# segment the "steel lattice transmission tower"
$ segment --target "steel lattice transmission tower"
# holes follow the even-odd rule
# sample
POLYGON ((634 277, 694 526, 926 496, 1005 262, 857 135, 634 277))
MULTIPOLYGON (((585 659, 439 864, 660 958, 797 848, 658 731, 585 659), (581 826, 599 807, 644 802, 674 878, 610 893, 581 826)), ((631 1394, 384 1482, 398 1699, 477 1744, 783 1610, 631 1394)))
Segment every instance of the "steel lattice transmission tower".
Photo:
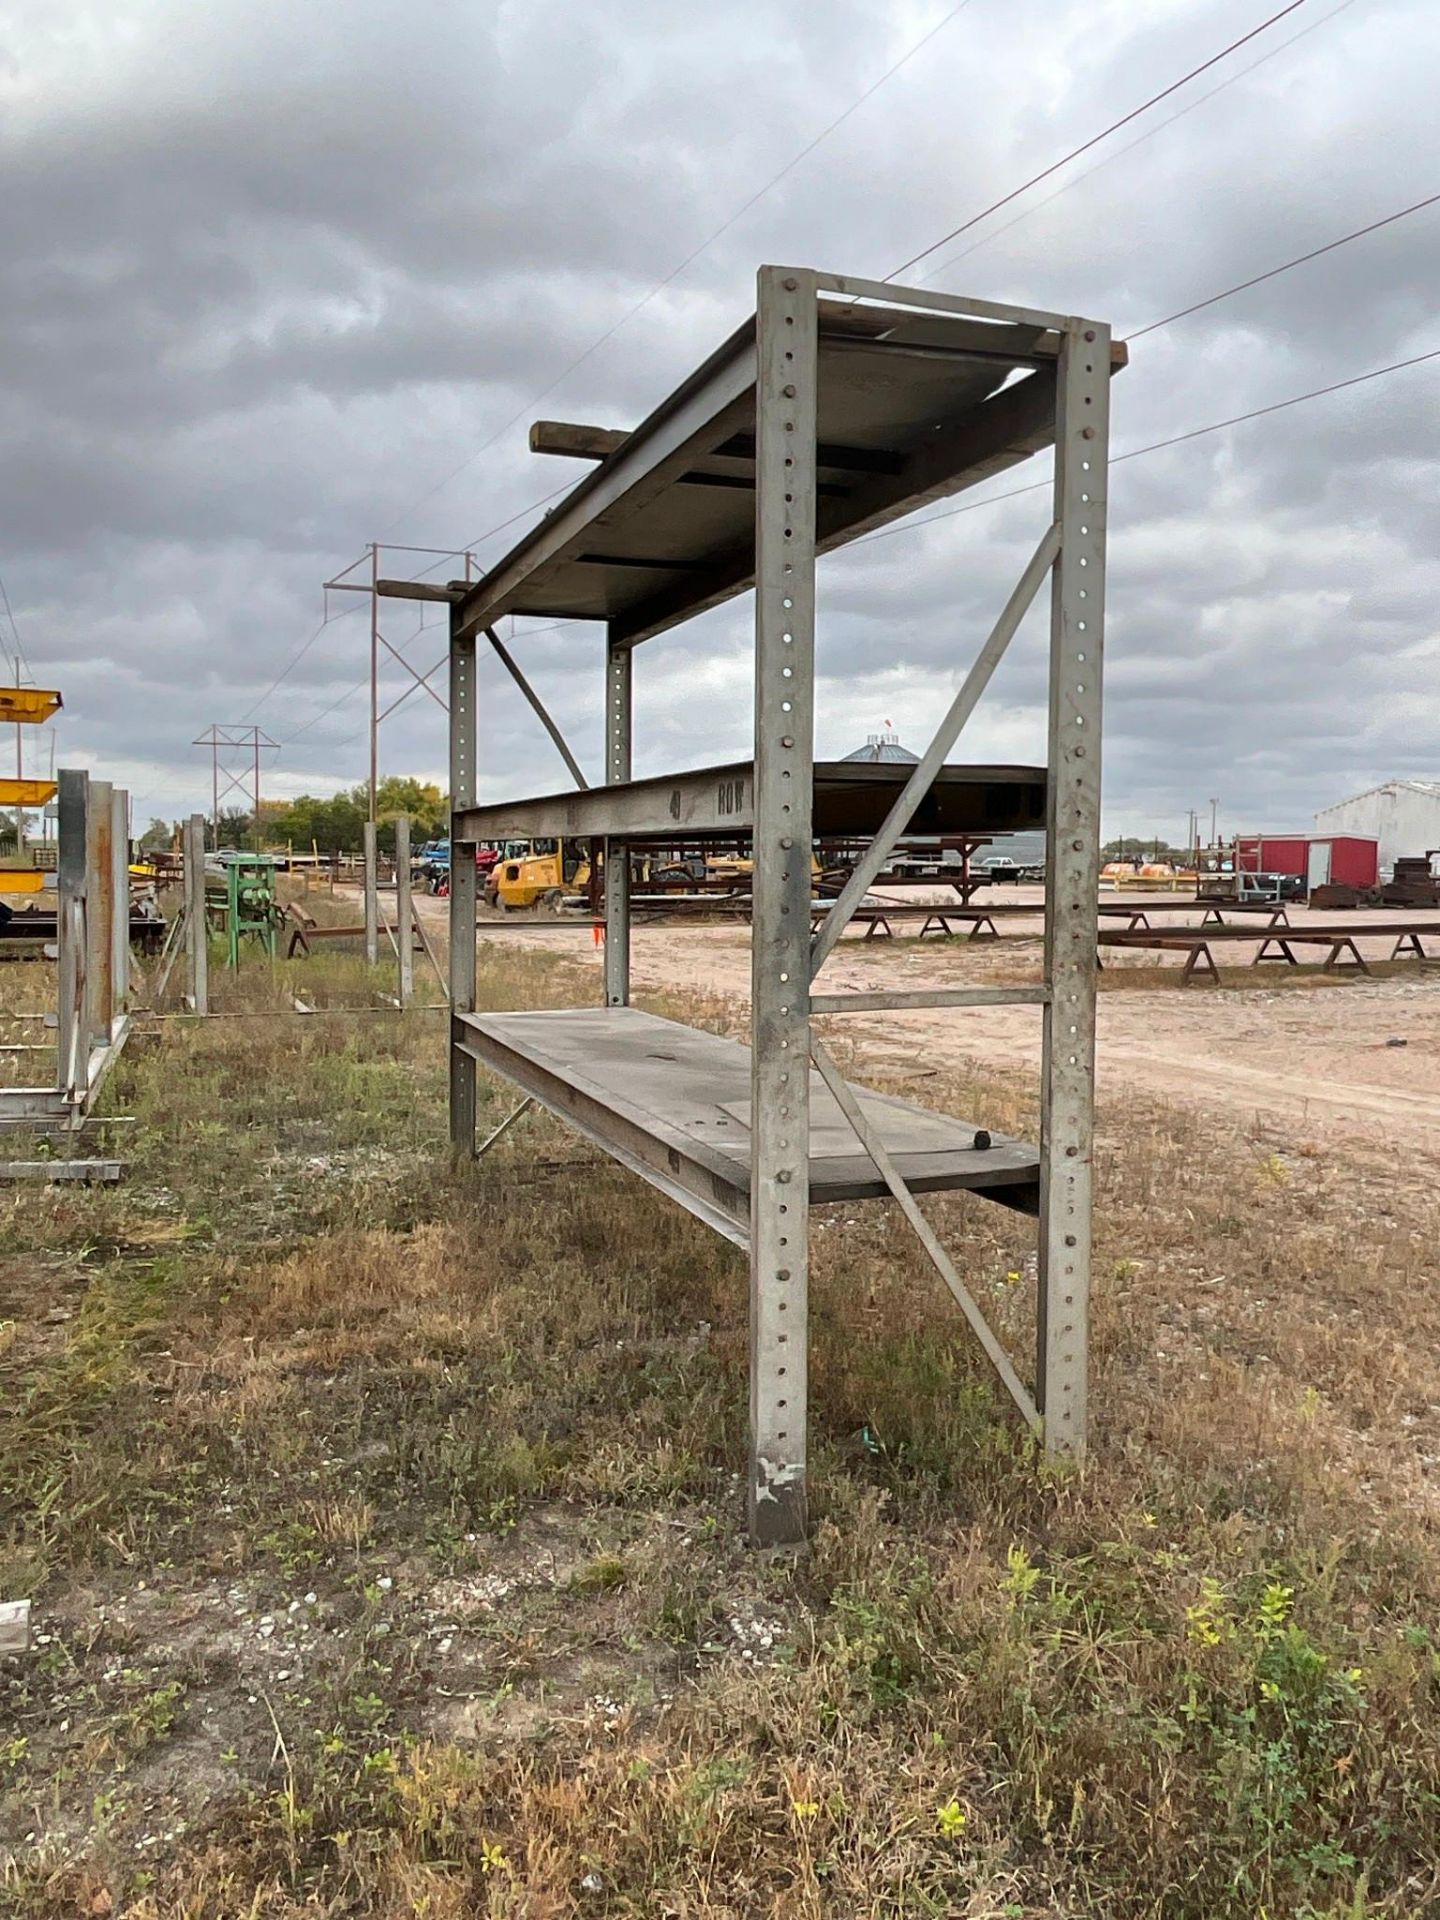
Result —
POLYGON ((221 801, 238 791, 241 803, 249 802, 257 848, 260 837, 261 756, 264 751, 279 752, 279 745, 257 726, 212 724, 209 730, 191 744, 209 749, 212 757, 212 799, 211 822, 212 845, 218 849, 221 801))

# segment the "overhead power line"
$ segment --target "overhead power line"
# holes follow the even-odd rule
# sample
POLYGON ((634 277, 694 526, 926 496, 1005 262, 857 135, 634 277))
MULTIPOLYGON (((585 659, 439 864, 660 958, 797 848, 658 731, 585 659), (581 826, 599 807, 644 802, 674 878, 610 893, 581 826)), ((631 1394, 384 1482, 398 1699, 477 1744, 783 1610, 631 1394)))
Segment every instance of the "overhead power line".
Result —
POLYGON ((0 601, 10 628, 14 652, 16 678, 18 683, 28 665, 3 575, 0 575, 0 601))
MULTIPOLYGON (((1440 359, 1440 349, 1436 349, 1269 404, 1117 454, 1109 462, 1113 466, 1300 406, 1310 401, 1365 384, 1406 369, 1440 359)), ((1053 484, 1046 479, 956 506, 917 520, 911 520, 867 534, 852 544, 856 547, 883 540, 1049 488, 1053 484)), ((295 733, 304 732, 363 688, 363 680, 295 733)), ((362 737, 359 733, 327 744, 339 750, 362 737)))
POLYGON ((1342 0, 1338 6, 1227 77, 1071 179, 1006 222, 983 235, 927 271, 917 284, 930 284, 956 264, 987 247, 1093 177, 1158 136, 1161 132, 1193 113, 1353 7, 1358 0, 1342 0))
MULTIPOLYGON (((1200 427, 1113 456, 1108 465, 1113 466, 1296 407, 1301 404, 1379 379, 1386 376, 1440 358, 1439 348, 1200 427)), ((941 511, 918 520, 910 520, 863 535, 853 545, 859 547, 1045 489, 1052 483, 1043 480, 941 511)))
POLYGON ((890 282, 1069 164, 1182 88, 1304 4, 1307 0, 1289 0, 1287 4, 1243 35, 988 206, 958 225, 884 276, 885 283, 890 282))
POLYGON ((433 499, 599 351, 796 168, 973 2, 959 0, 918 40, 745 201, 729 217, 570 362, 561 372, 438 482, 403 509, 406 515, 433 499))
POLYGON ((1127 334, 1127 340, 1135 340, 1217 304, 1239 293, 1269 281, 1293 269, 1329 254, 1360 238, 1382 230, 1416 213, 1440 203, 1440 193, 1435 193, 1406 207, 1235 285, 1127 334))
POLYGON ((1117 456, 1110 464, 1116 464, 1186 442, 1215 432, 1287 410, 1307 402, 1370 382, 1396 372, 1440 358, 1440 347, 1415 356, 1257 408, 1233 417, 1176 435, 1117 456))
POLYGON ((330 625, 361 610, 365 603, 361 601, 346 607, 337 613, 326 612, 325 616, 310 635, 301 645, 265 690, 242 717, 242 722, 248 722, 264 703, 272 696, 306 656, 330 625))
MULTIPOLYGON (((330 624, 364 608, 368 603, 362 598, 338 614, 328 613, 305 642, 301 645, 264 692, 243 717, 247 721, 272 696, 300 663, 330 624)), ((547 504, 571 486, 567 480, 559 487, 521 508, 504 520, 469 542, 467 548, 451 550, 418 576, 422 578, 451 559, 480 546, 530 513, 547 504)))

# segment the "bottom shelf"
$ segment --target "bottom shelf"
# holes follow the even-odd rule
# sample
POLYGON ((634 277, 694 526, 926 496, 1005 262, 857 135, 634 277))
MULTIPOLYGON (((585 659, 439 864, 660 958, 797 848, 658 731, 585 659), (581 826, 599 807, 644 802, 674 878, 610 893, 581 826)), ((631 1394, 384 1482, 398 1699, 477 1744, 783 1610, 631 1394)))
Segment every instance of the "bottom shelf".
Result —
MULTIPOLYGON (((738 1245, 748 1244, 750 1161, 750 1050, 736 1042, 628 1007, 459 1015, 462 1050, 527 1093, 738 1245)), ((1019 1211, 1038 1212, 1039 1155, 1033 1146, 994 1132, 989 1148, 975 1148, 976 1124, 857 1087, 854 1092, 868 1121, 876 1127, 901 1176, 915 1192, 969 1189, 1019 1211)), ((886 1197, 884 1183, 818 1075, 811 1071, 810 1204, 886 1197)))

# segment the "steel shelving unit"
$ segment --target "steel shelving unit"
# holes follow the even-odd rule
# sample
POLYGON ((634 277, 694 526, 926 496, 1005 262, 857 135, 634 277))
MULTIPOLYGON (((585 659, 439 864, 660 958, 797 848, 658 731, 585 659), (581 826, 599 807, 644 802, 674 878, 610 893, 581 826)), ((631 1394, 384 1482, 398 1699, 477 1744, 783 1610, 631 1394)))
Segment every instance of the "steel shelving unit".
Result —
POLYGON ((449 602, 452 809, 450 1128, 457 1150, 475 1152, 477 1062, 503 1076, 749 1253, 751 1317, 749 1524, 757 1544, 795 1543, 806 1531, 808 1209, 835 1199, 895 1198, 946 1281, 1021 1412, 1053 1454, 1080 1454, 1086 1435, 1101 710, 1109 381, 1126 356, 1102 322, 795 268, 763 266, 754 315, 631 433, 538 422, 531 447, 598 463, 483 579, 440 587, 386 580, 381 594, 449 602), (815 558, 1049 449, 1054 448, 1053 517, 918 766, 817 762, 813 756, 815 558), (904 832, 1007 832, 1043 825, 1048 835, 1044 985, 853 995, 823 991, 822 970, 842 931, 904 832), (635 1010, 629 1002, 629 845, 740 834, 754 843, 751 1048, 635 1010), (813 1022, 848 1010, 1023 1003, 1038 1004, 1044 1023, 1040 1146, 847 1085, 813 1022), (605 844, 604 1007, 477 1015, 474 875, 469 849, 480 839, 585 836, 605 844), (558 731, 493 632, 507 612, 605 624, 605 784, 514 802, 476 805, 477 641, 492 646, 558 740, 558 731), (643 780, 632 780, 632 669, 641 643, 753 586, 756 599, 754 759, 643 780), (913 1196, 958 1188, 1039 1216, 1039 1339, 1033 1392, 1020 1378, 913 1196), (1047 578, 1051 587, 1048 768, 956 766, 947 758, 1021 620, 1047 578), (869 840, 865 856, 813 937, 810 847, 820 834, 869 840))
POLYGON ((57 781, 58 857, 55 940, 45 948, 57 960, 56 1067, 52 1083, 43 1087, 0 1087, 0 1131, 78 1130, 84 1124, 130 1033, 130 951, 128 793, 81 770, 60 770, 57 781))

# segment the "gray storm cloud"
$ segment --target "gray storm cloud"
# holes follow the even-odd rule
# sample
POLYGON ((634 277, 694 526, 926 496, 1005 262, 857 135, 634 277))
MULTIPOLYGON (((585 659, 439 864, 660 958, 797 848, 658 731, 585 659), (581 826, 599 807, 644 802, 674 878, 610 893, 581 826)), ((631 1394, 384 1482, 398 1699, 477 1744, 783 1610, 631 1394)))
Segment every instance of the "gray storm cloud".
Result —
MULTIPOLYGON (((0 58, 0 287, 7 323, 0 419, 0 563, 33 671, 67 694, 59 755, 129 782, 146 814, 202 804, 209 772, 189 744, 209 723, 254 715, 281 744, 271 790, 328 789, 363 772, 365 619, 339 617, 269 693, 322 614, 319 583, 376 538, 459 546, 559 484, 569 469, 523 450, 532 412, 626 425, 745 313, 762 259, 882 274, 1256 22, 1266 9, 1234 0, 975 0, 609 339, 594 345, 946 13, 946 6, 533 4, 294 7, 121 0, 103 11, 50 0, 9 10, 0 58)), ((1173 831, 1214 792, 1232 824, 1286 825, 1376 778, 1439 775, 1437 363, 1116 467, 1113 475, 1106 824, 1173 831)), ((1433 87, 1440 17, 1424 0, 1307 5, 1149 118, 918 267, 948 289, 1092 313, 1132 330, 1435 189, 1433 87)), ((1140 340, 1114 397, 1116 453, 1440 346, 1440 209, 1140 340)), ((948 517, 840 555, 822 569, 820 749, 841 752, 888 717, 917 741, 999 605, 1044 516, 1043 492, 948 517)), ((744 750, 749 726, 746 602, 642 650, 636 677, 641 771, 744 750)), ((525 635, 515 644, 591 764, 599 759, 598 640, 581 626, 525 635)), ((974 754, 1041 752, 1044 634, 1032 620, 975 722, 974 754)), ((494 793, 555 777, 550 751, 506 684, 485 687, 482 787, 494 793)), ((382 765, 435 776, 444 768, 443 716, 422 697, 386 724, 382 765)), ((441 647, 409 608, 387 608, 386 634, 428 669, 441 647)), ((1040 477, 1024 467, 985 493, 1040 477)))

